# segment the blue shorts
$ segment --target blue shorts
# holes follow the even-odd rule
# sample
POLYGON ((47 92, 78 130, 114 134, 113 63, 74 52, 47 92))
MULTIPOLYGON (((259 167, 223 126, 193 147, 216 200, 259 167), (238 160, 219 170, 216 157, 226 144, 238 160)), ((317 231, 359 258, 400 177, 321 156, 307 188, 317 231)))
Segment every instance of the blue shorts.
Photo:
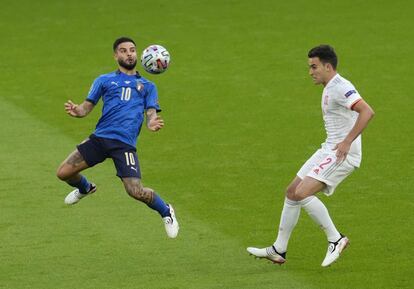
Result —
POLYGON ((117 176, 121 178, 128 177, 135 177, 141 179, 141 175, 139 163, 135 147, 129 145, 117 140, 98 137, 93 134, 85 141, 76 147, 89 167, 92 167, 99 163, 103 162, 107 158, 112 158, 117 171, 117 176))

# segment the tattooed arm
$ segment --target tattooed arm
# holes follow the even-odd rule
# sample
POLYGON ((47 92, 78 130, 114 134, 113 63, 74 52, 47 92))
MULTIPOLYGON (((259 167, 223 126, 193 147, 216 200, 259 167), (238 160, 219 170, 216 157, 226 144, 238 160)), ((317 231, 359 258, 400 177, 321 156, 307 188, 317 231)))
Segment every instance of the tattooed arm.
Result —
POLYGON ((92 102, 88 101, 85 101, 79 105, 74 103, 70 100, 68 100, 65 104, 65 110, 70 116, 79 118, 84 117, 90 113, 94 107, 95 106, 92 102))
POLYGON ((158 116, 156 110, 153 108, 149 108, 146 112, 146 121, 147 127, 149 130, 154 132, 160 130, 164 125, 164 121, 160 118, 162 117, 158 116))

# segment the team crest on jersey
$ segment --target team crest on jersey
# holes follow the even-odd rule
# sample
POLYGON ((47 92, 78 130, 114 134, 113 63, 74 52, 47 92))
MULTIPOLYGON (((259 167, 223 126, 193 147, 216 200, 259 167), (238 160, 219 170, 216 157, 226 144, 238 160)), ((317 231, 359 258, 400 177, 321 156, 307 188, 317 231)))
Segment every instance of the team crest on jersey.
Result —
POLYGON ((353 94, 356 93, 356 90, 351 90, 345 93, 345 97, 347 98, 353 94))
POLYGON ((144 85, 139 81, 137 83, 137 89, 138 91, 142 91, 144 89, 144 85))
POLYGON ((324 105, 328 105, 328 101, 329 97, 330 96, 326 95, 324 97, 324 105))

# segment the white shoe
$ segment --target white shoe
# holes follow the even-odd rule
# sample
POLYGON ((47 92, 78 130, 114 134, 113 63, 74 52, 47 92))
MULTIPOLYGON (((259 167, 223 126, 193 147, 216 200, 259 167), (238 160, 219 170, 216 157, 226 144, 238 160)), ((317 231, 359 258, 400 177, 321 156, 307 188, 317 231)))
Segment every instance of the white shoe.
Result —
POLYGON ((258 258, 265 258, 271 261, 276 264, 280 265, 286 262, 286 253, 278 253, 273 245, 269 247, 263 248, 248 247, 247 250, 250 254, 258 258))
POLYGON ((164 217, 163 220, 165 227, 166 232, 169 238, 176 238, 177 234, 178 236, 179 226, 178 221, 177 221, 173 207, 169 204, 167 204, 169 207, 170 212, 170 216, 164 217))
POLYGON ((97 188, 95 184, 91 183, 89 191, 85 194, 81 194, 79 191, 79 189, 76 189, 69 193, 64 200, 65 204, 70 205, 76 204, 78 202, 83 198, 95 192, 97 188))
POLYGON ((321 265, 321 266, 326 267, 330 265, 339 258, 339 257, 343 250, 347 247, 349 243, 349 239, 341 234, 341 238, 336 242, 329 242, 328 250, 327 251, 326 256, 321 265))

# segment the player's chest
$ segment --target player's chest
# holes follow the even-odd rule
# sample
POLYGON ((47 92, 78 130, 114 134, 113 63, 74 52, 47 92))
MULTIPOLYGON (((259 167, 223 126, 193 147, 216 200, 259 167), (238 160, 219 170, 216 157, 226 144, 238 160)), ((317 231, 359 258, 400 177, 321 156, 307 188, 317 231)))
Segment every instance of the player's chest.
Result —
POLYGON ((114 80, 107 83, 105 88, 104 101, 109 101, 113 103, 116 103, 120 105, 130 105, 143 104, 144 102, 145 94, 144 87, 142 83, 136 80, 114 80))
POLYGON ((323 92, 321 102, 322 113, 325 115, 331 112, 333 112, 337 110, 338 109, 338 105, 335 100, 333 96, 328 92, 325 92, 324 90, 324 94, 323 92))

